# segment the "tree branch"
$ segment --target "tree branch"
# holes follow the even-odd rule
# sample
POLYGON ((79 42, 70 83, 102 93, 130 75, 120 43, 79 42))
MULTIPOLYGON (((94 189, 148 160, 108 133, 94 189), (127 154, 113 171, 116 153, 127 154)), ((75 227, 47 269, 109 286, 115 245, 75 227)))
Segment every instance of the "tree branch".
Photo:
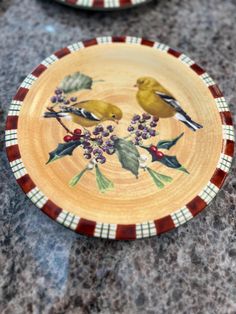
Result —
MULTIPOLYGON (((72 133, 69 128, 66 127, 64 123, 63 123, 59 117, 56 117, 56 119, 67 132, 67 133, 71 133, 69 134, 73 135, 73 131, 72 133)), ((48 111, 56 113, 56 111, 51 107, 47 107, 47 109, 48 111)))

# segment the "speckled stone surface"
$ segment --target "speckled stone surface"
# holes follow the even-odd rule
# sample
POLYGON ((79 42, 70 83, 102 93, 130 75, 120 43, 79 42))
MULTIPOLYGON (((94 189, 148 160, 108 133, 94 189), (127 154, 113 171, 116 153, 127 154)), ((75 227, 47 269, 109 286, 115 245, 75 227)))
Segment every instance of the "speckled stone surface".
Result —
POLYGON ((80 11, 47 0, 1 0, 0 5, 0 129, 1 133, 0 214, 0 313, 8 314, 35 313, 105 313, 144 313, 151 314, 158 313, 231 314, 236 313, 236 177, 235 162, 223 189, 207 209, 187 224, 159 237, 131 242, 115 242, 88 238, 80 236, 52 221, 29 201, 17 185, 9 167, 3 147, 3 133, 6 116, 10 101, 22 79, 43 59, 56 50, 76 41, 96 36, 126 34, 158 40, 184 52, 208 70, 224 92, 235 118, 236 112, 236 25, 235 20, 236 2, 232 0, 168 0, 154 1, 141 7, 125 11, 101 13, 80 11))

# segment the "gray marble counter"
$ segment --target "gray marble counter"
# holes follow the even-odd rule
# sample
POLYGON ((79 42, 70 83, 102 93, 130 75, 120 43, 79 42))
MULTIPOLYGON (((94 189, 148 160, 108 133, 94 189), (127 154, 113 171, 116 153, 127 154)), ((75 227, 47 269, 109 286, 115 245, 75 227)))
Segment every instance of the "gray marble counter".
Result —
MULTIPOLYGON (((35 313, 148 313, 224 314, 236 313, 236 177, 235 163, 223 189, 207 209, 187 224, 159 237, 130 242, 114 242, 88 238, 77 235, 51 220, 32 204, 17 185, 9 167, 1 140, 0 222, 0 313, 8 314, 35 313)), ((127 34, 158 40, 184 52, 208 70, 221 87, 229 103, 236 104, 236 25, 235 20, 236 4, 235 0, 159 0, 127 11, 102 13, 79 11, 47 0, 0 0, 0 130, 2 139, 5 120, 10 101, 22 79, 43 59, 56 50, 76 41, 100 35, 127 34)), ((236 117, 236 107, 231 105, 232 111, 236 117)))

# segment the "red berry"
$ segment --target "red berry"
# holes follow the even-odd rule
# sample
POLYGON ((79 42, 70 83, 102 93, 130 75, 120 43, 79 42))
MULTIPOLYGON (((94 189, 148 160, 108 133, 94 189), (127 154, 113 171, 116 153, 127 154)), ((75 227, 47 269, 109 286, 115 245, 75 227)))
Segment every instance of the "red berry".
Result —
POLYGON ((79 140, 80 139, 80 135, 76 135, 76 134, 72 136, 72 139, 75 140, 79 140))
POLYGON ((161 159, 165 156, 164 155, 161 151, 156 151, 155 156, 156 154, 157 159, 161 159))
POLYGON ((68 135, 67 134, 64 138, 65 143, 66 142, 70 142, 72 140, 72 136, 68 135))
POLYGON ((75 129, 74 132, 74 134, 79 135, 82 133, 81 129, 75 129))
POLYGON ((151 147, 150 145, 150 150, 155 153, 157 150, 156 146, 152 145, 151 147))

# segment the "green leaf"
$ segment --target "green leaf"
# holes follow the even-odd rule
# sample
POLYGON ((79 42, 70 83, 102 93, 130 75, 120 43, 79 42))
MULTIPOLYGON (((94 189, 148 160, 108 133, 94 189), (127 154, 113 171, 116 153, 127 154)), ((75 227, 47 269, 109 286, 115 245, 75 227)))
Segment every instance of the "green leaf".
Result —
POLYGON ((156 159, 152 161, 157 161, 165 165, 165 166, 179 170, 189 174, 189 172, 181 165, 177 159, 177 157, 175 156, 164 155, 161 159, 156 159))
POLYGON ((147 170, 152 178, 157 187, 161 189, 164 188, 164 184, 159 180, 159 174, 155 171, 150 168, 147 168, 147 170))
POLYGON ((81 145, 81 142, 77 140, 78 141, 73 141, 65 143, 62 143, 58 144, 57 148, 51 152, 49 154, 49 159, 46 164, 47 164, 58 159, 68 155, 72 155, 73 152, 75 148, 81 145))
POLYGON ((189 172, 185 167, 181 166, 181 167, 177 169, 181 171, 182 171, 188 174, 191 174, 189 172))
POLYGON ((156 177, 163 182, 168 183, 172 182, 173 178, 172 180, 172 177, 161 174, 156 172, 156 177))
POLYGON ((76 92, 85 89, 91 89, 93 82, 92 78, 80 72, 79 72, 74 73, 74 74, 66 76, 60 84, 60 86, 59 86, 66 94, 69 93, 76 92))
POLYGON ((109 190, 113 189, 114 185, 108 178, 103 175, 98 166, 98 165, 95 166, 96 174, 96 179, 97 185, 101 193, 104 193, 109 190))
POLYGON ((80 180, 85 173, 88 169, 86 168, 84 169, 79 173, 72 178, 69 182, 69 185, 72 187, 76 185, 80 180))
POLYGON ((128 141, 124 139, 118 138, 120 139, 115 140, 114 147, 115 147, 118 158, 123 168, 129 171, 135 175, 137 177, 138 177, 139 165, 139 159, 140 155, 136 147, 132 142, 133 141, 128 141))
POLYGON ((168 150, 177 143, 180 138, 185 134, 183 133, 180 134, 180 135, 172 140, 162 140, 158 142, 157 147, 159 149, 166 149, 168 150))

